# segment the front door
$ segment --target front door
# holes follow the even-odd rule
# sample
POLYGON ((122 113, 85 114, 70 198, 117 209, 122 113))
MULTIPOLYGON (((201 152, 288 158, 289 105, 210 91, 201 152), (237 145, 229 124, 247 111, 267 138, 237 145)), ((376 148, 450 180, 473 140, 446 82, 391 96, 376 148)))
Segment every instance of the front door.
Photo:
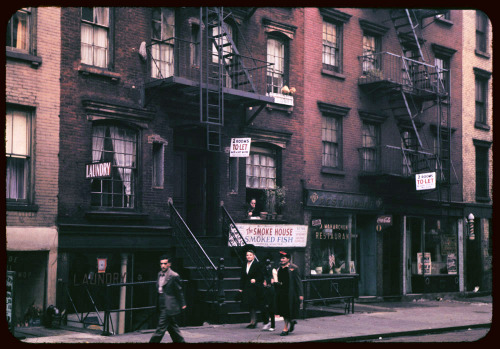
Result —
POLYGON ((400 256, 400 227, 401 229, 399 222, 400 220, 398 216, 394 216, 394 224, 383 231, 382 235, 383 247, 382 261, 383 293, 384 296, 396 296, 400 295, 400 289, 399 284, 401 259, 400 256))

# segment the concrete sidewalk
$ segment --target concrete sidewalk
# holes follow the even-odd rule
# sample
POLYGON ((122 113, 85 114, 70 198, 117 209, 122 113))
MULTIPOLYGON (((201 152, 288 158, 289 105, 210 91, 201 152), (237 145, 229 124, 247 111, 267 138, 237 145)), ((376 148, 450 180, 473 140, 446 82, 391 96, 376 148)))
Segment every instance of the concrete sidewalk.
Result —
MULTIPOLYGON (((442 331, 490 326, 492 319, 492 297, 485 297, 457 300, 416 300, 412 302, 384 302, 365 304, 356 304, 354 314, 342 315, 330 312, 329 316, 316 317, 299 320, 294 332, 286 336, 280 336, 284 321, 276 321, 276 331, 271 332, 245 328, 246 324, 207 325, 196 327, 182 327, 181 331, 187 342, 194 343, 282 343, 305 342, 347 342, 357 340, 401 335, 422 334, 442 331)), ((62 329, 28 328, 16 329, 16 336, 27 336, 22 341, 28 343, 147 343, 154 331, 150 330, 103 337, 98 331, 74 331, 66 327, 62 329)), ((167 333, 162 342, 167 343, 171 341, 167 333)), ((328 313, 329 309, 316 309, 328 313)))

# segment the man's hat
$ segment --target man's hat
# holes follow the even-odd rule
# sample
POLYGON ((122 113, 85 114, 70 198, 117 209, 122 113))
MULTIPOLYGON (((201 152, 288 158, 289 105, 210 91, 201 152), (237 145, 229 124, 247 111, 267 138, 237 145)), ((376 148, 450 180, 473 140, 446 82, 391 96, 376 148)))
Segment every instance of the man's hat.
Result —
POLYGON ((280 254, 280 258, 283 257, 287 257, 285 258, 289 259, 291 258, 289 253, 282 251, 280 251, 279 254, 280 254))

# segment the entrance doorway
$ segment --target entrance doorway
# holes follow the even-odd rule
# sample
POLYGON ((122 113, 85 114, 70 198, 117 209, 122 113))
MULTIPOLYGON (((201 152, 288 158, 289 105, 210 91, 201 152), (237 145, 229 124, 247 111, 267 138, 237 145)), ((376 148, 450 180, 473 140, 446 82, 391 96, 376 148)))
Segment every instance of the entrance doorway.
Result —
POLYGON ((386 296, 398 296, 401 294, 399 281, 400 275, 401 255, 400 251, 401 241, 400 226, 401 228, 400 217, 394 215, 394 224, 383 231, 383 248, 382 261, 383 295, 386 296))

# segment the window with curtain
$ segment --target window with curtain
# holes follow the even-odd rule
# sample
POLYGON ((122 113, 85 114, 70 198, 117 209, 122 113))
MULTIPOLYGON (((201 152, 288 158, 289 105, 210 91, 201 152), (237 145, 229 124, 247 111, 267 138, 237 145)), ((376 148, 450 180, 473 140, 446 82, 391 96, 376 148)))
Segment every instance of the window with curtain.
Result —
POLYGON ((475 81, 475 102, 476 118, 476 122, 486 125, 487 123, 486 103, 487 97, 487 86, 488 80, 483 78, 479 76, 476 76, 475 81))
POLYGON ((175 33, 175 13, 173 9, 165 8, 153 8, 152 17, 152 52, 151 73, 153 78, 166 78, 174 75, 174 55, 175 33))
POLYGON ((153 145, 153 186, 157 188, 163 188, 164 184, 164 151, 165 147, 163 143, 155 142, 153 145))
POLYGON ((380 130, 380 126, 377 124, 363 122, 362 129, 362 161, 363 159, 362 167, 363 171, 372 172, 376 171, 378 168, 379 138, 380 130))
POLYGON ((372 71, 380 68, 378 55, 376 53, 380 52, 380 37, 372 36, 373 35, 363 34, 363 72, 372 71))
POLYGON ((476 197, 484 199, 489 198, 488 181, 488 175, 489 165, 488 156, 489 148, 487 147, 475 145, 476 157, 475 167, 476 175, 476 197))
POLYGON ((107 68, 109 60, 109 8, 105 7, 96 7, 94 8, 82 7, 81 12, 82 19, 81 28, 81 62, 86 64, 103 68, 107 68))
POLYGON ((480 51, 481 52, 487 52, 487 38, 488 22, 488 18, 484 12, 480 11, 476 11, 476 50, 480 51))
POLYGON ((449 93, 450 89, 450 75, 449 71, 450 67, 449 60, 448 58, 440 57, 436 57, 435 60, 435 64, 439 78, 442 82, 442 86, 440 85, 439 84, 439 88, 444 88, 445 93, 449 93))
POLYGON ((31 41, 30 34, 32 22, 32 12, 31 8, 27 7, 28 8, 23 8, 17 11, 10 19, 7 26, 6 41, 6 46, 9 47, 25 51, 31 51, 31 41))
POLYGON ((322 115, 322 142, 323 146, 322 155, 322 166, 327 167, 340 169, 341 167, 340 155, 341 129, 340 119, 335 117, 328 116, 322 115))
POLYGON ((327 70, 331 70, 337 72, 342 72, 341 65, 342 59, 341 61, 342 26, 338 24, 330 23, 332 22, 323 21, 323 45, 322 58, 323 68, 327 70))
POLYGON ((246 188, 263 189, 276 189, 276 176, 277 172, 276 159, 276 152, 271 149, 252 145, 252 149, 249 157, 246 158, 246 188))
POLYGON ((6 119, 6 131, 5 135, 6 155, 6 198, 8 202, 28 202, 30 172, 31 164, 31 112, 7 108, 6 119))
POLYGON ((273 63, 268 65, 267 72, 267 90, 268 92, 281 94, 281 90, 284 85, 285 75, 285 43, 281 40, 277 38, 268 38, 267 43, 267 63, 273 63))
POLYGON ((96 207, 119 208, 134 208, 136 195, 137 159, 136 153, 137 145, 137 133, 135 130, 120 126, 106 125, 94 125, 92 131, 92 163, 107 162, 112 162, 111 178, 95 179, 91 179, 91 205, 96 207))

